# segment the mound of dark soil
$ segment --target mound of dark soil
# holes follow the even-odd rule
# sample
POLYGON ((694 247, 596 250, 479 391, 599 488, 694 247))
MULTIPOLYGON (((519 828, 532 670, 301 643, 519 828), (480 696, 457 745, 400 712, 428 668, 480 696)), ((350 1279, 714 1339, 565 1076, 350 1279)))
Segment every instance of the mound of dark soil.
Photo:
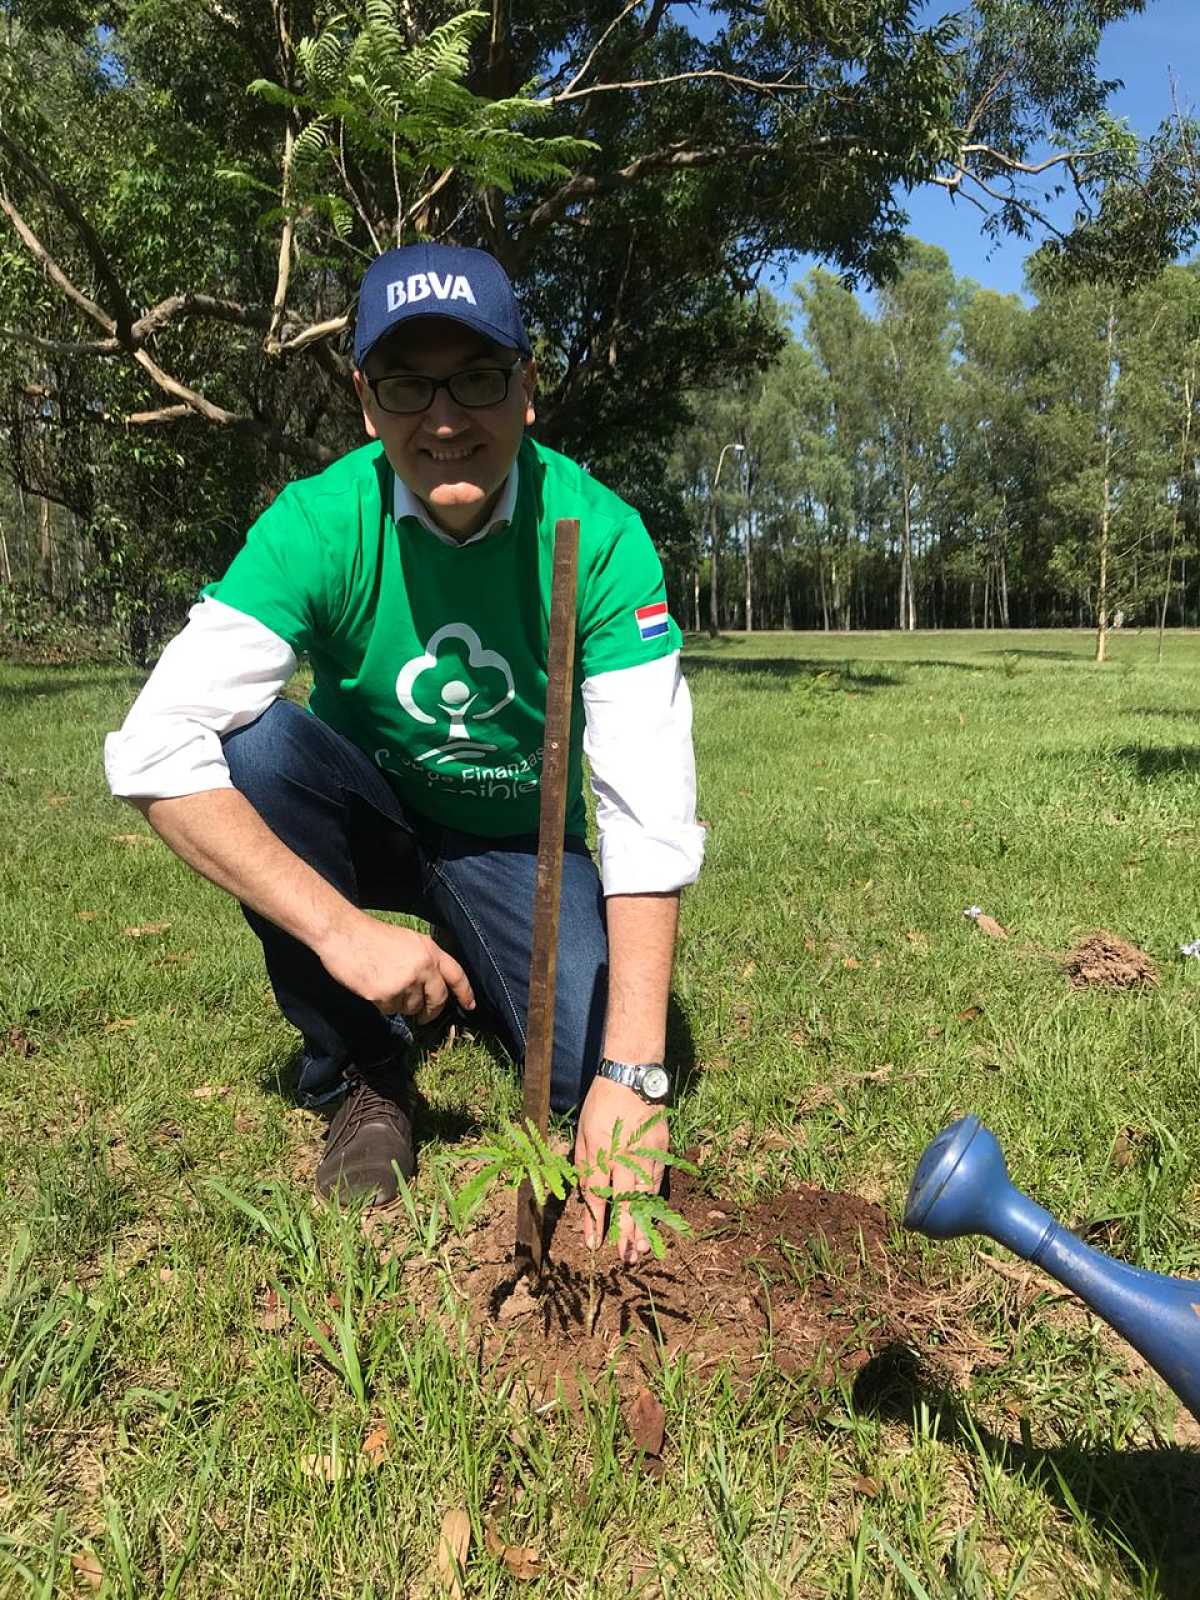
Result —
MULTIPOLYGON (((509 1204, 452 1249, 447 1265, 485 1363, 501 1371, 520 1372, 534 1396, 573 1395, 579 1379, 612 1378, 626 1391, 680 1355, 701 1380, 725 1364, 737 1382, 748 1382, 765 1363, 788 1372, 811 1371, 821 1379, 855 1372, 896 1339, 919 1342, 941 1319, 947 1296, 923 1284, 882 1208, 848 1194, 801 1187, 743 1211, 714 1198, 693 1178, 675 1176, 670 1202, 693 1229, 686 1237, 670 1235, 666 1257, 629 1269, 617 1265, 611 1246, 593 1256, 584 1246, 575 1205, 558 1220, 541 1282, 520 1273, 513 1258, 514 1216, 509 1204)), ((437 1262, 409 1265, 410 1288, 436 1315, 446 1279, 437 1262)))
POLYGON ((1063 969, 1074 988, 1098 987, 1121 990, 1156 986, 1160 980, 1157 969, 1145 952, 1110 932, 1098 930, 1073 949, 1064 960, 1063 969))

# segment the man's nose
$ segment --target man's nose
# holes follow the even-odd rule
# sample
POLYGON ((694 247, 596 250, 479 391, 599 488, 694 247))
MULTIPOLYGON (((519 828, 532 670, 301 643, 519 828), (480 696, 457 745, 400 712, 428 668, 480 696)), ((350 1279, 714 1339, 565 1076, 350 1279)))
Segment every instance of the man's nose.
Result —
POLYGON ((439 432, 447 430, 457 431, 464 425, 466 420, 463 409, 453 399, 447 386, 442 386, 436 389, 432 400, 423 417, 423 425, 428 431, 439 432))

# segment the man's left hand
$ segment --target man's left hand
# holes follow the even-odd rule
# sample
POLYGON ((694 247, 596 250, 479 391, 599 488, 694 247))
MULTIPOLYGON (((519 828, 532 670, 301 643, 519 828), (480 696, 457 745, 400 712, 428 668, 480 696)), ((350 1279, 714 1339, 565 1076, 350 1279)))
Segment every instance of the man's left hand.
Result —
MULTIPOLYGON (((626 1165, 613 1163, 614 1129, 620 1123, 617 1147, 623 1151, 645 1150, 666 1151, 669 1146, 669 1132, 663 1109, 646 1104, 633 1090, 605 1078, 595 1078, 582 1105, 575 1148, 575 1164, 585 1175, 581 1184, 584 1238, 589 1249, 604 1243, 607 1197, 594 1193, 595 1189, 608 1187, 617 1192, 640 1190, 656 1194, 662 1179, 663 1163, 634 1155, 630 1159, 645 1173, 643 1177, 626 1165)), ((650 1243, 629 1213, 628 1204, 621 1205, 617 1252, 623 1265, 636 1265, 650 1250, 650 1243)))

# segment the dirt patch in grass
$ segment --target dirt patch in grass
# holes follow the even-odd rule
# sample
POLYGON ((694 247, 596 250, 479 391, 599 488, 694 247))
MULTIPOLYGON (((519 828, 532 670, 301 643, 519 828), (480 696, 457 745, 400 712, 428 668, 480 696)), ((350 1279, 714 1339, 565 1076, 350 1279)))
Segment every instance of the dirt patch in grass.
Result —
POLYGON ((1098 930, 1069 952, 1062 967, 1074 989, 1096 987, 1121 990, 1156 986, 1160 980, 1157 969, 1147 954, 1116 935, 1104 930, 1098 930))
MULTIPOLYGON (((652 1378, 664 1362, 684 1357, 692 1374, 703 1380, 725 1365, 737 1383, 748 1383, 765 1364, 790 1373, 811 1372, 819 1383, 854 1373, 897 1338, 922 1344, 935 1329, 950 1365, 974 1366, 983 1351, 966 1328, 958 1295, 923 1282, 882 1208, 852 1195, 801 1186, 742 1211, 706 1192, 696 1179, 676 1176, 670 1199, 693 1232, 670 1240, 666 1257, 627 1270, 617 1265, 610 1246, 595 1258, 584 1248, 575 1205, 558 1221, 542 1283, 518 1273, 513 1259, 514 1213, 510 1202, 451 1249, 446 1265, 481 1355, 490 1367, 522 1374, 534 1397, 574 1396, 579 1379, 615 1378, 624 1391, 652 1378)), ((434 1315, 446 1284, 441 1265, 431 1261, 408 1266, 409 1286, 434 1315)))

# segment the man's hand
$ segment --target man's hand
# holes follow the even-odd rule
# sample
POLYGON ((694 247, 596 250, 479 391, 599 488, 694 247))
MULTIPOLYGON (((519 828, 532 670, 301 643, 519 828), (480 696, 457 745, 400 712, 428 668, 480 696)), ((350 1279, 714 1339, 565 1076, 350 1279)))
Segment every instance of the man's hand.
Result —
MULTIPOLYGON (((657 1193, 664 1169, 662 1163, 634 1155, 630 1159, 646 1174, 642 1177, 628 1166, 612 1162, 615 1124, 621 1124, 617 1149, 627 1152, 642 1150, 667 1151, 670 1136, 663 1111, 646 1104, 633 1090, 604 1078, 595 1078, 582 1106, 575 1148, 575 1164, 584 1175, 581 1184, 584 1238, 588 1248, 596 1248, 603 1242, 606 1199, 594 1192, 596 1188, 610 1187, 617 1192, 636 1190, 657 1193)), ((626 1266, 636 1265, 650 1250, 649 1241, 630 1216, 627 1204, 621 1206, 617 1255, 626 1266)))
POLYGON ((466 1011, 474 1008, 475 1002, 471 986, 460 964, 426 935, 390 924, 365 914, 347 929, 342 929, 314 948, 329 974, 354 993, 376 1005, 384 1014, 401 1013, 419 1023, 428 1023, 442 1011, 452 992, 466 1011))

